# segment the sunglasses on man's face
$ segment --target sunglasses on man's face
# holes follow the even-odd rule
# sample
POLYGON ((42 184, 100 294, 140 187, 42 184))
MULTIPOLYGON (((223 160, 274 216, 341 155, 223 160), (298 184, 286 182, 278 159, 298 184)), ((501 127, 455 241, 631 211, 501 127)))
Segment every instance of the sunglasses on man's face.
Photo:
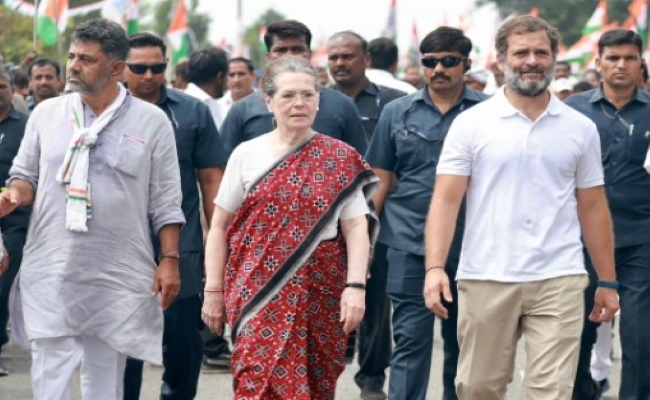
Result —
POLYGON ((467 58, 461 57, 448 56, 441 58, 422 58, 421 63, 424 67, 434 69, 440 62, 444 68, 452 68, 457 66, 461 62, 467 58))
POLYGON ((166 69, 167 65, 166 63, 162 63, 150 65, 142 64, 127 63, 129 70, 133 73, 137 75, 141 75, 146 74, 147 70, 151 70, 153 74, 159 74, 163 73, 166 69))

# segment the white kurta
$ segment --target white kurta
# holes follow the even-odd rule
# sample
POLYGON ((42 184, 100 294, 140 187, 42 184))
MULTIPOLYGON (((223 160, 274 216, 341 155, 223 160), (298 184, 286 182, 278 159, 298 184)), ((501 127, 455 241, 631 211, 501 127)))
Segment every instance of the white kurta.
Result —
MULTIPOLYGON (((10 171, 10 179, 20 179, 33 183, 36 192, 19 279, 20 293, 25 331, 29 339, 64 336, 93 335, 105 341, 119 352, 135 358, 160 363, 162 359, 163 316, 158 297, 152 296, 152 285, 156 266, 150 236, 150 225, 156 232, 165 225, 185 222, 181 208, 180 178, 173 130, 164 113, 156 107, 128 95, 126 101, 117 111, 113 119, 99 135, 98 143, 90 152, 89 180, 93 206, 92 218, 88 220, 88 233, 73 233, 65 228, 65 187, 55 180, 56 172, 62 163, 72 132, 71 96, 63 96, 46 101, 39 105, 31 115, 21 147, 10 171)), ((92 122, 88 112, 85 121, 92 122)))

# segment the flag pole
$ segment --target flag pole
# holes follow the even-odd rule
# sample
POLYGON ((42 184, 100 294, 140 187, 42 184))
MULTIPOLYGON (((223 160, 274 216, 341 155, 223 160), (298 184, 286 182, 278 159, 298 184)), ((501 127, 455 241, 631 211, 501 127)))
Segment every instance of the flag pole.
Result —
POLYGON ((33 24, 33 50, 35 51, 37 50, 38 40, 37 29, 38 31, 38 16, 39 0, 35 0, 34 3, 34 7, 35 7, 34 11, 33 24))

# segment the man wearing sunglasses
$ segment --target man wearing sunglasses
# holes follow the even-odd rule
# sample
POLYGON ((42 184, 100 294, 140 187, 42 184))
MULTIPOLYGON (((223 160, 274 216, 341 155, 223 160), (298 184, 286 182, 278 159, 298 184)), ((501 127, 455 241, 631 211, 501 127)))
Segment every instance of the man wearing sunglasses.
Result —
MULTIPOLYGON (((393 305, 393 337, 395 345, 390 366, 389 400, 425 400, 430 372, 433 341, 433 327, 435 315, 426 307, 423 295, 425 273, 423 232, 440 152, 448 130, 453 120, 463 111, 485 100, 487 96, 464 86, 463 76, 470 66, 469 54, 473 44, 459 29, 442 27, 428 34, 420 43, 426 86, 415 93, 393 101, 384 108, 365 157, 382 181, 374 198, 381 225, 378 243, 387 246, 388 273, 386 290, 393 305), (398 186, 391 192, 395 180, 398 186)), ((456 308, 454 302, 450 307, 450 316, 442 323, 442 335, 444 340, 443 395, 444 400, 456 399, 454 384, 458 354, 456 335, 456 308)), ((460 243, 459 236, 454 240, 453 254, 448 263, 438 266, 452 276, 457 268, 460 243)), ((460 232, 463 228, 464 215, 457 219, 460 232)))
MULTIPOLYGON (((387 264, 385 255, 386 246, 376 243, 370 268, 370 276, 366 285, 366 311, 358 332, 359 348, 358 360, 360 369, 355 376, 355 381, 362 391, 362 400, 382 400, 386 398, 383 388, 385 379, 385 369, 389 366, 392 343, 390 325, 390 304, 386 292, 386 276, 387 264)), ((406 95, 406 93, 373 83, 365 76, 366 68, 369 62, 368 44, 364 38, 351 30, 337 33, 330 37, 327 48, 329 72, 336 83, 334 89, 342 92, 353 98, 363 123, 367 137, 371 137, 384 106, 392 100, 406 95)))
MULTIPOLYGON (((204 103, 175 89, 167 89, 164 84, 164 75, 167 65, 165 43, 158 37, 149 33, 138 33, 129 37, 129 49, 125 81, 132 95, 157 106, 166 114, 174 129, 181 179, 183 198, 182 208, 187 222, 180 235, 179 254, 179 268, 181 279, 181 290, 176 300, 165 312, 163 344, 163 359, 164 369, 160 399, 190 399, 195 398, 203 355, 203 342, 200 331, 200 317, 202 280, 203 238, 198 211, 203 206, 207 220, 211 221, 214 206, 212 200, 216 195, 221 179, 226 157, 210 110, 204 103)), ((125 400, 135 400, 139 398, 142 375, 142 361, 129 359, 125 373, 125 400)), ((159 248, 159 242, 153 238, 155 250, 159 248)))

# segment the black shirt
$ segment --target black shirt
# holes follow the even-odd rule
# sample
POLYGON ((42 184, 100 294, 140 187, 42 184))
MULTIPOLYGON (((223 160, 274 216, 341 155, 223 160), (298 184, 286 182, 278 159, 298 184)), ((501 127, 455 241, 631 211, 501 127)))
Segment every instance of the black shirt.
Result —
MULTIPOLYGON (((486 95, 466 87, 457 103, 443 115, 430 98, 427 87, 411 94, 400 98, 390 103, 383 111, 365 157, 371 167, 393 172, 398 182, 396 189, 386 197, 380 219, 379 242, 393 248, 424 257, 424 234, 425 222, 434 188, 437 164, 446 135, 455 117, 463 111, 487 99, 486 95)), ((464 212, 462 208, 459 214, 454 243, 450 251, 450 258, 455 258, 459 256, 464 223, 464 212)))
MULTIPOLYGON (((369 141, 373 134, 380 116, 381 112, 386 104, 395 99, 406 95, 406 93, 398 90, 375 84, 367 79, 364 87, 354 99, 355 104, 365 129, 366 136, 369 141)), ((343 92, 337 85, 334 89, 343 92)))
POLYGON ((569 97, 565 103, 584 114, 597 125, 600 137, 605 178, 605 188, 613 220, 616 247, 625 247, 650 243, 650 176, 643 166, 650 143, 650 93, 637 89, 634 98, 618 111, 606 98, 601 87, 569 97))
MULTIPOLYGON (((187 222, 181 231, 179 249, 181 256, 179 263, 181 279, 181 297, 197 294, 201 291, 202 273, 201 257, 203 250, 203 233, 200 223, 200 215, 199 211, 201 206, 196 171, 201 169, 214 168, 225 164, 227 160, 213 117, 208 107, 202 102, 177 90, 162 87, 161 99, 155 104, 167 115, 174 129, 180 171, 182 195, 182 209, 187 222)), ((158 236, 153 235, 155 254, 160 254, 160 248, 158 236)))
MULTIPOLYGON (((18 151, 23 138, 28 117, 12 107, 10 114, 4 120, 0 121, 0 178, 3 183, 9 178, 9 170, 18 151)), ((20 207, 10 214, 0 220, 0 228, 3 235, 8 235, 15 231, 19 231, 25 235, 29 221, 30 207, 20 207)))
MULTIPOLYGON (((337 91, 323 87, 320 87, 320 93, 319 108, 312 127, 316 132, 328 135, 347 143, 353 147, 361 154, 365 153, 367 146, 367 140, 365 136, 365 131, 353 102, 349 97, 337 91)), ((273 115, 268 109, 261 92, 255 92, 233 104, 226 117, 220 129, 221 136, 228 155, 241 143, 260 136, 273 130, 273 115)))

